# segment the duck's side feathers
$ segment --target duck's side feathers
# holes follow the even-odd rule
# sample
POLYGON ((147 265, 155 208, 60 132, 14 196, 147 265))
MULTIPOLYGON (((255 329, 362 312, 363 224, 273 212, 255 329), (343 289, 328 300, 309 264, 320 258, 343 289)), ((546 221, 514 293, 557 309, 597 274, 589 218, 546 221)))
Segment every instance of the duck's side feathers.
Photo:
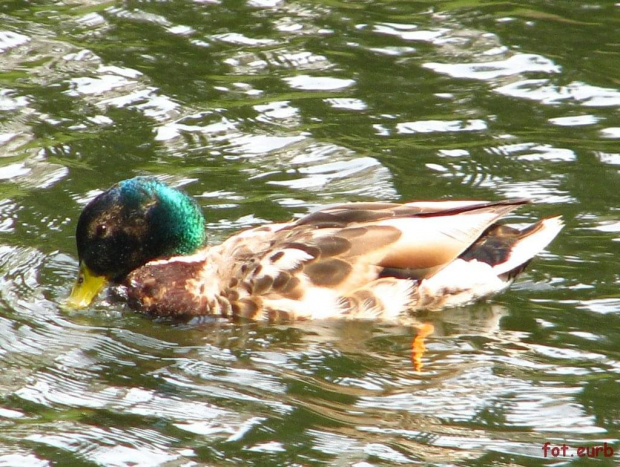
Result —
POLYGON ((413 292, 415 289, 414 281, 391 278, 381 278, 370 283, 342 297, 341 301, 345 306, 345 311, 343 316, 349 319, 373 319, 396 320, 403 311, 411 308, 413 303, 413 292))
POLYGON ((297 320, 316 319, 371 319, 396 320, 401 313, 411 307, 415 285, 412 280, 400 280, 393 278, 382 278, 367 283, 355 290, 342 294, 331 288, 319 287, 309 287, 301 300, 295 300, 279 296, 263 297, 262 303, 263 307, 260 313, 254 316, 253 319, 267 319, 271 321, 278 321, 284 318, 297 320))
POLYGON ((431 277, 420 282, 414 294, 414 309, 427 309, 432 310, 466 305, 482 297, 488 296, 502 291, 508 287, 512 281, 501 278, 495 273, 492 266, 487 263, 473 259, 465 260, 459 258, 454 261, 431 277))

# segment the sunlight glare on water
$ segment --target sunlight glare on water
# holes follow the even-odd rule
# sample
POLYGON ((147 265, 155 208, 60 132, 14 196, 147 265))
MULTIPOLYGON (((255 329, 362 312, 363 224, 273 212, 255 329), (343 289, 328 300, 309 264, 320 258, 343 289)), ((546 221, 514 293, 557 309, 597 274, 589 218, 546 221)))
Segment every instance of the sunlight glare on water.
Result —
POLYGON ((575 462, 616 465, 620 462, 619 249, 620 182, 617 2, 551 2, 524 5, 481 2, 293 2, 282 0, 163 2, 78 0, 70 2, 0 2, 0 414, 0 466, 91 465, 119 466, 210 465, 557 465, 575 462), (84 205, 115 182, 141 174, 154 175, 191 193, 205 210, 209 240, 215 244, 239 229, 294 218, 328 203, 422 199, 497 199, 522 196, 535 202, 513 213, 511 221, 522 226, 542 217, 562 214, 567 227, 509 291, 484 303, 410 316, 398 323, 372 322, 230 323, 204 318, 185 323, 144 318, 105 294, 87 312, 69 313, 61 307, 76 275, 75 223, 84 205), (613 447, 613 453, 579 460, 578 447, 613 447), (545 454, 544 444, 569 447, 567 457, 545 454), (434 329, 414 352, 411 341, 425 329, 434 329))

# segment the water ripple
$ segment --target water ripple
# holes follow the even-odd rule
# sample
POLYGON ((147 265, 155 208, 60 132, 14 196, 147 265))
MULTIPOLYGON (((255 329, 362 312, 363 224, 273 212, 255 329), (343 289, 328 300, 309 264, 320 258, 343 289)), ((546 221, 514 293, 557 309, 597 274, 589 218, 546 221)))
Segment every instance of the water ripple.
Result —
POLYGON ((486 61, 477 63, 457 64, 426 63, 423 66, 439 73, 444 73, 455 78, 464 78, 484 80, 495 80, 501 77, 517 75, 530 72, 553 73, 558 73, 562 70, 550 60, 544 57, 533 54, 515 54, 503 60, 491 61, 486 61))
POLYGON ((0 38, 0 456, 0 465, 228 465, 370 464, 511 465, 546 463, 540 448, 547 439, 579 445, 618 444, 618 284, 616 257, 618 243, 617 150, 617 48, 610 38, 616 6, 584 4, 530 6, 404 2, 285 2, 280 0, 165 2, 141 2, 127 6, 80 0, 26 7, 20 2, 3 2, 0 38), (69 313, 60 308, 76 273, 75 222, 82 207, 109 184, 136 174, 153 174, 194 194, 206 210, 210 239, 218 241, 237 229, 301 215, 328 202, 437 198, 478 198, 527 197, 538 202, 513 216, 519 223, 562 213, 568 227, 509 291, 486 304, 409 316, 402 323, 330 322, 268 324, 149 320, 104 295, 89 311, 69 313), (421 322, 436 329, 426 337, 421 369, 413 366, 411 344, 421 322))
POLYGON ((564 86, 560 86, 543 79, 531 79, 520 81, 496 88, 496 91, 501 94, 512 97, 535 100, 547 105, 557 104, 563 102, 573 102, 588 107, 616 107, 620 106, 620 91, 613 89, 595 86, 580 82, 573 82, 564 86))
POLYGON ((61 422, 54 426, 41 426, 42 433, 30 435, 25 438, 36 445, 44 445, 56 448, 91 462, 112 466, 138 465, 143 466, 156 466, 193 454, 191 449, 178 449, 171 446, 175 439, 163 436, 155 430, 145 429, 121 429, 112 427, 105 429, 94 427, 83 428, 68 422, 61 422))

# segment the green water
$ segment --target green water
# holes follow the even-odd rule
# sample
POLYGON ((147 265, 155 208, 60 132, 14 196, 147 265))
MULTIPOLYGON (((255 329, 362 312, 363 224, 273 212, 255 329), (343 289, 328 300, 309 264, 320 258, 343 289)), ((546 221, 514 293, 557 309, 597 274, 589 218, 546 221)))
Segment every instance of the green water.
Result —
POLYGON ((73 1, 0 1, 0 466, 92 465, 119 466, 260 465, 618 465, 620 461, 620 219, 620 27, 617 1, 482 2, 478 1, 289 2, 284 0, 139 2, 73 1), (513 220, 518 223, 560 213, 567 228, 508 292, 482 304, 415 317, 436 327, 427 339, 422 371, 412 369, 410 346, 415 327, 366 322, 276 325, 174 324, 149 320, 105 299, 86 312, 70 314, 60 310, 77 270, 73 233, 79 213, 88 200, 117 181, 139 174, 155 174, 193 194, 205 210, 213 243, 239 229, 269 221, 286 220, 319 205, 341 201, 528 197, 536 203, 519 210, 513 220), (578 447, 609 447, 595 456, 579 458, 578 447))

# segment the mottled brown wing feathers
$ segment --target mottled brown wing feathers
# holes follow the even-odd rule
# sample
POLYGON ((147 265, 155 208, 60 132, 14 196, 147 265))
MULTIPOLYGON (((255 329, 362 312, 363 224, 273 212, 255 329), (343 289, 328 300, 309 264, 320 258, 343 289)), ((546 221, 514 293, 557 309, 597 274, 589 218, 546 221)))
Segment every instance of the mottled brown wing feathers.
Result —
POLYGON ((463 201, 458 200, 454 201, 419 201, 406 204, 403 206, 414 206, 421 210, 418 217, 429 217, 439 215, 456 215, 462 213, 484 209, 492 210, 496 209, 504 212, 504 208, 509 207, 508 212, 513 210, 518 206, 531 203, 530 200, 523 198, 515 198, 511 199, 490 202, 486 201, 473 201, 469 200, 463 201))
POLYGON ((403 236, 403 232, 398 228, 393 226, 371 225, 361 227, 353 227, 340 230, 337 235, 342 238, 347 239, 351 245, 348 256, 354 257, 364 255, 369 255, 375 252, 380 251, 392 245, 403 236))
POLYGON ((355 204, 336 205, 330 206, 314 212, 303 217, 294 224, 298 226, 307 225, 320 228, 332 228, 345 227, 353 223, 363 223, 370 222, 393 216, 392 212, 401 205, 390 203, 353 203, 355 204))
POLYGON ((511 199, 492 202, 480 201, 419 201, 405 204, 387 203, 353 203, 328 206, 303 217, 296 222, 294 226, 306 225, 321 228, 331 227, 336 228, 343 228, 353 224, 369 223, 391 218, 422 217, 442 216, 453 215, 479 209, 507 206, 515 207, 531 202, 522 198, 511 199))
POLYGON ((304 274, 308 277, 311 283, 316 286, 329 287, 336 288, 347 279, 353 268, 350 262, 343 259, 335 258, 330 258, 317 261, 309 264, 303 270, 304 274))
POLYGON ((251 267, 242 271, 243 286, 249 295, 276 296, 293 299, 302 297, 307 286, 315 286, 346 290, 382 276, 403 277, 419 279, 430 275, 451 262, 473 244, 484 231, 498 219, 525 202, 525 199, 493 203, 479 202, 426 202, 401 205, 386 203, 365 203, 330 207, 312 214, 275 233, 269 244, 269 248, 251 267))

